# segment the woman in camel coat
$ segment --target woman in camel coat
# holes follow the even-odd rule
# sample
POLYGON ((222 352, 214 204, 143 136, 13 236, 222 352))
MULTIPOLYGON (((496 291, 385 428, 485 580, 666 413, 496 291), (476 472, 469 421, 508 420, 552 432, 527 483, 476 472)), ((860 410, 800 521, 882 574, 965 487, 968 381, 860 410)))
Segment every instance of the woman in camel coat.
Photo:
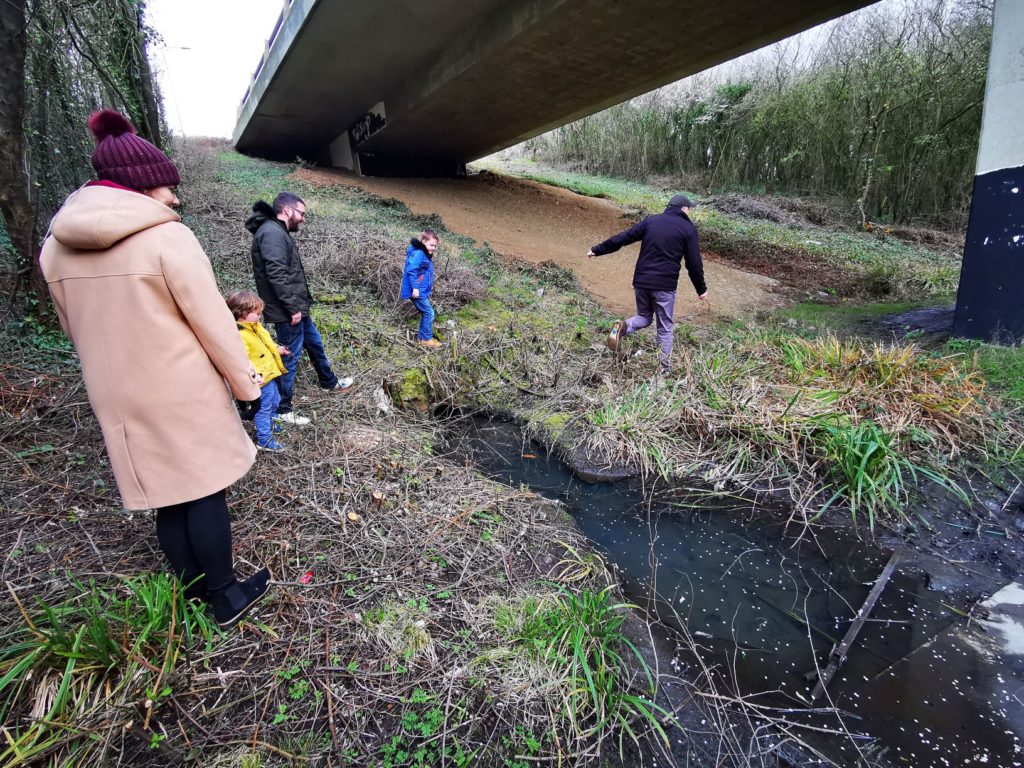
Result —
POLYGON ((243 427, 233 401, 258 401, 259 382, 242 346, 232 317, 219 293, 210 263, 195 237, 175 213, 178 170, 154 145, 137 136, 126 118, 110 110, 93 114, 88 123, 99 141, 92 161, 99 177, 71 195, 54 218, 39 259, 62 326, 78 352, 89 399, 101 427, 118 490, 127 510, 156 508, 158 540, 178 576, 192 585, 192 594, 209 598, 218 622, 231 625, 266 592, 270 575, 264 570, 243 583, 234 578, 225 489, 249 471, 256 452, 243 427))

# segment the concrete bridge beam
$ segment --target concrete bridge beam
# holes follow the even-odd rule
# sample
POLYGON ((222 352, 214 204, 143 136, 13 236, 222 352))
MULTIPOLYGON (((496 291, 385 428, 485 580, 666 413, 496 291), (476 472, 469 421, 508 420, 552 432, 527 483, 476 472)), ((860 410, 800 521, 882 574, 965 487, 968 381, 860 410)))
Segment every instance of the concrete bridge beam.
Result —
POLYGON ((299 155, 318 162, 361 168, 364 173, 389 172, 403 166, 408 173, 455 172, 467 162, 860 7, 874 0, 716 0, 632 0, 628 3, 603 0, 408 0, 291 0, 240 113, 234 139, 240 151, 289 160, 299 155))

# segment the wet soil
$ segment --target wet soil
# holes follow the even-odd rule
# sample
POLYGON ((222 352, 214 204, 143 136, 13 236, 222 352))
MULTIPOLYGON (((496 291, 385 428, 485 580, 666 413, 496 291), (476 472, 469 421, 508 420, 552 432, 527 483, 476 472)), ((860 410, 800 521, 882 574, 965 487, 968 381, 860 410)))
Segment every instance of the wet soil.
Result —
POLYGON ((929 337, 936 341, 944 342, 952 335, 955 308, 950 306, 940 306, 915 309, 896 315, 887 317, 882 319, 882 328, 900 338, 905 338, 909 335, 929 337))
MULTIPOLYGON (((295 177, 309 184, 354 186, 381 197, 399 199, 416 214, 438 214, 448 229, 489 244, 496 252, 534 264, 550 262, 575 272, 583 288, 611 313, 622 315, 634 312, 634 297, 631 281, 638 245, 633 245, 612 255, 593 259, 586 258, 588 248, 633 224, 624 207, 612 202, 518 178, 484 172, 461 179, 435 179, 360 177, 344 171, 306 168, 295 172, 295 177)), ((749 310, 774 308, 784 303, 786 287, 774 278, 732 267, 710 248, 704 254, 706 282, 709 288, 709 305, 698 302, 685 274, 681 278, 675 312, 676 321, 700 322, 712 315, 734 316, 749 310)))
POLYGON ((816 255, 804 252, 796 252, 764 242, 746 242, 741 240, 719 241, 713 238, 705 238, 708 245, 712 247, 720 260, 736 268, 769 277, 794 298, 819 297, 823 298, 828 295, 853 296, 863 292, 856 273, 816 255))
POLYGON ((889 548, 906 547, 902 570, 922 574, 929 591, 953 595, 970 602, 994 593, 1024 571, 1024 490, 1019 487, 1001 487, 983 476, 976 475, 968 482, 975 496, 970 508, 944 493, 924 491, 915 502, 910 511, 916 522, 899 530, 879 528, 873 536, 880 545, 889 548))

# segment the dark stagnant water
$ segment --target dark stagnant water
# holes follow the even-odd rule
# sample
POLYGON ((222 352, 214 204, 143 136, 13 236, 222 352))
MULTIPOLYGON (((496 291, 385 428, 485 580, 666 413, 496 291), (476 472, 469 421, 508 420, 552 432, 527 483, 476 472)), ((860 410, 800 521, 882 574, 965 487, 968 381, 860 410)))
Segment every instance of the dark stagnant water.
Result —
MULTIPOLYGON (((779 511, 769 516, 748 501, 707 500, 678 489, 645 490, 638 481, 603 484, 583 483, 539 445, 525 440, 517 426, 498 420, 467 418, 454 422, 450 450, 489 476, 562 502, 585 534, 617 570, 634 602, 651 602, 659 618, 670 626, 683 623, 705 650, 705 661, 720 665, 733 688, 763 705, 805 710, 812 685, 804 677, 813 668, 812 645, 823 669, 834 641, 842 638, 890 556, 840 530, 817 529, 816 540, 797 543, 795 534, 778 525, 779 511)), ((924 580, 896 571, 861 632, 847 660, 828 688, 834 706, 849 715, 843 722, 859 743, 895 766, 1024 766, 1020 737, 1024 731, 1018 679, 963 628, 962 605, 948 604, 949 596, 927 590, 924 580)), ((841 764, 856 764, 858 750, 848 738, 814 738, 815 745, 841 764)), ((815 715, 788 714, 791 720, 835 728, 838 722, 815 715)), ((814 705, 828 707, 827 698, 814 705)))

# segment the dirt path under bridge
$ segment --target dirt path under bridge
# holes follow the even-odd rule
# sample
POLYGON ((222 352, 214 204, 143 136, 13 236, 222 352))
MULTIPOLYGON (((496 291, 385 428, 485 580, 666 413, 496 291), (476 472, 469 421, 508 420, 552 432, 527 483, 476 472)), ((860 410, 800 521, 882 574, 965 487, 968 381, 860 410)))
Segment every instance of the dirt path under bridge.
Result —
MULTIPOLYGON (((438 214, 448 229, 490 244, 494 251, 532 263, 550 261, 575 272, 581 283, 606 309, 615 314, 633 313, 634 306, 631 280, 638 244, 598 259, 586 259, 588 247, 631 225, 621 206, 606 200, 583 196, 563 189, 504 175, 483 172, 463 179, 438 179, 359 177, 339 170, 301 169, 294 176, 316 186, 340 184, 359 187, 375 195, 401 200, 416 214, 438 214)), ((745 272, 718 262, 714 253, 703 254, 711 312, 733 316, 752 309, 778 306, 782 301, 779 282, 769 277, 745 272)), ((684 270, 675 312, 676 319, 699 322, 710 311, 698 302, 684 270)))

